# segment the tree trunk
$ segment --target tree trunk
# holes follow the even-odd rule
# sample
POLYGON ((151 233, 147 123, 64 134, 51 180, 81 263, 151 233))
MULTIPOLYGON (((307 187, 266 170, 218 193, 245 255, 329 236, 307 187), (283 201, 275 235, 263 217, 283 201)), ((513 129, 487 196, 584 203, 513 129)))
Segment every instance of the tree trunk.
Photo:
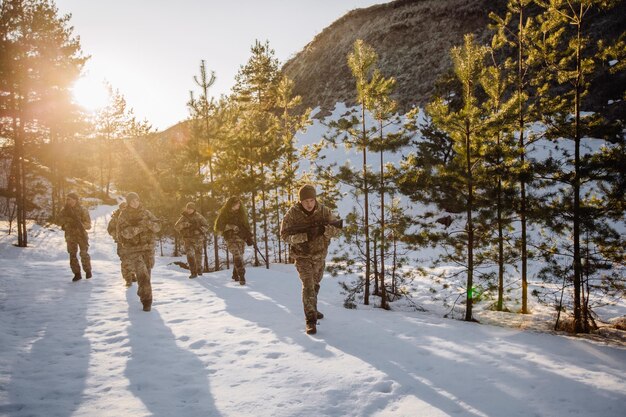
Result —
POLYGON ((369 225, 369 202, 367 178, 367 142, 365 126, 365 106, 363 102, 362 107, 362 125, 363 169, 362 168, 363 176, 364 208, 364 224, 365 246, 365 278, 364 301, 364 305, 369 305, 370 277, 370 248, 369 225))
POLYGON ((474 233, 472 216, 473 206, 473 181, 471 169, 470 124, 469 120, 466 120, 466 148, 467 190, 468 194, 467 207, 467 231, 468 239, 467 243, 468 251, 468 264, 467 281, 466 304, 466 308, 465 321, 473 321, 472 313, 473 301, 473 267, 474 233))

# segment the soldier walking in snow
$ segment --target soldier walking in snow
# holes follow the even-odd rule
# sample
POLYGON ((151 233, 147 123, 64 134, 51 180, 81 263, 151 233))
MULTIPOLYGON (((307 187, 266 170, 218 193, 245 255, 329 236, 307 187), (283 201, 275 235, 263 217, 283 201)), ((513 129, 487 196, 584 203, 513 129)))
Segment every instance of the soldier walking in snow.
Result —
POLYGON ((317 201, 315 187, 307 184, 299 189, 299 202, 290 208, 283 220, 281 226, 281 238, 290 244, 290 248, 302 285, 302 299, 306 323, 306 334, 316 334, 317 319, 321 319, 325 316, 317 310, 317 298, 325 266, 325 260, 331 238, 336 236, 341 223, 329 209, 317 201))
POLYGON ((181 214, 174 227, 176 231, 180 234, 183 240, 186 255, 190 271, 190 279, 196 278, 198 275, 202 275, 203 266, 202 265, 202 254, 204 241, 205 237, 209 230, 209 225, 207 221, 201 214, 196 211, 195 203, 189 202, 181 214))
POLYGON ((219 212, 215 222, 214 229, 216 233, 220 233, 224 238, 229 252, 233 254, 234 264, 232 280, 239 281, 240 285, 245 285, 245 273, 244 258, 245 244, 252 247, 253 241, 247 216, 243 205, 238 197, 234 196, 229 198, 219 212))
POLYGON ((65 205, 59 213, 58 218, 58 222, 62 227, 65 232, 65 238, 69 255, 71 269, 74 274, 72 281, 77 281, 82 279, 81 270, 81 263, 87 279, 92 277, 90 257, 88 250, 89 247, 87 230, 91 229, 91 220, 88 210, 80 204, 78 193, 70 192, 67 196, 65 205), (80 265, 77 255, 78 251, 80 255, 80 265))
POLYGON ((149 211, 142 207, 139 197, 136 193, 132 192, 127 195, 126 200, 128 205, 119 215, 117 222, 117 238, 120 246, 119 253, 128 263, 130 269, 135 273, 138 284, 138 289, 137 293, 143 306, 143 311, 150 311, 152 303, 151 270, 155 262, 154 252, 155 248, 156 233, 160 231, 160 225, 157 218, 149 211))
POLYGON ((117 253, 120 259, 121 263, 121 270, 122 276, 125 282, 126 287, 132 287, 132 282, 136 282, 137 280, 134 273, 131 268, 126 257, 122 254, 121 250, 121 246, 118 239, 117 234, 117 229, 118 219, 121 212, 127 207, 127 203, 124 201, 120 203, 119 208, 115 210, 112 214, 109 222, 107 228, 107 232, 109 233, 116 243, 117 249, 117 253))

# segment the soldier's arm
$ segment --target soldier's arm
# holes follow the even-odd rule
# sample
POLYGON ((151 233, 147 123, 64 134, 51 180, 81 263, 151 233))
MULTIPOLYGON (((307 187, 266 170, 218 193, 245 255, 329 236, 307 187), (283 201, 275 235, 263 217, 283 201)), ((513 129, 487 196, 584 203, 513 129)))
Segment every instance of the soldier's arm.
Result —
POLYGON ((89 210, 85 207, 81 207, 81 222, 85 230, 90 230, 91 228, 91 218, 90 220, 89 210))
MULTIPOLYGON (((330 239, 336 237, 339 233, 340 229, 336 227, 329 224, 325 226, 324 235, 326 238, 330 239)), ((326 209, 327 211, 326 219, 324 219, 328 222, 333 222, 337 220, 338 220, 338 218, 330 209, 326 209)))
POLYGON ((180 217, 177 221, 174 226, 174 228, 177 232, 181 232, 184 229, 190 226, 189 225, 189 224, 184 217, 185 216, 180 216, 180 217))
POLYGON ((140 227, 130 225, 123 216, 120 216, 117 226, 117 235, 122 237, 126 239, 131 239, 137 235, 142 231, 140 227))
POLYGON ((287 229, 293 225, 293 216, 290 210, 285 216, 281 224, 280 235, 283 240, 290 244, 297 244, 307 242, 308 238, 307 233, 300 233, 291 235, 286 232, 287 229))
POLYGON ((146 218, 147 222, 146 223, 146 227, 154 233, 158 233, 161 229, 161 226, 159 221, 151 212, 146 210, 146 214, 147 214, 146 218))

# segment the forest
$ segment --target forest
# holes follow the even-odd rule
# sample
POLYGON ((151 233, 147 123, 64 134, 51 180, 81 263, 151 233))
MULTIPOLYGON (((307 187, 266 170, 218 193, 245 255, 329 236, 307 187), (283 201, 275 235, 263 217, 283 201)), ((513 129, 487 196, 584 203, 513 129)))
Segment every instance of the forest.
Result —
MULTIPOLYGON (((394 95, 403 87, 396 82, 397 75, 381 72, 376 49, 364 40, 357 40, 345 61, 353 77, 355 106, 335 119, 314 120, 314 109, 304 108, 268 41, 254 41, 228 95, 213 97, 211 90, 217 76, 207 61, 200 58, 193 91, 188 92, 188 119, 160 133, 146 120, 139 120, 119 90, 109 84, 109 104, 92 115, 72 101, 71 88, 88 59, 71 25, 71 15, 60 15, 53 2, 45 0, 5 0, 0 3, 0 214, 19 247, 27 247, 31 223, 53 224, 68 192, 77 191, 87 201, 116 205, 119 197, 133 191, 161 222, 161 241, 170 241, 174 257, 182 250, 173 226, 185 204, 192 200, 212 225, 219 209, 232 194, 242 198, 247 208, 255 241, 266 263, 290 263, 289 248, 278 235, 283 214, 297 201, 297 189, 307 182, 316 185, 321 203, 338 210, 346 225, 328 268, 331 272, 358 271, 360 280, 345 286, 346 308, 362 302, 389 309, 392 302, 405 296, 406 266, 437 272, 442 278, 463 277, 464 320, 473 321, 472 306, 487 289, 494 292, 493 310, 507 311, 507 287, 519 288, 520 314, 528 314, 528 297, 540 296, 557 311, 557 328, 584 334, 595 329, 594 299, 623 299, 626 281, 626 113, 613 111, 614 102, 592 112, 584 107, 586 98, 595 94, 602 68, 622 80, 626 79, 626 28, 617 36, 592 42, 587 31, 595 18, 622 3, 614 0, 508 0, 506 14, 491 14, 492 42, 481 45, 471 33, 451 51, 452 70, 441 79, 429 104, 400 115, 394 95), (314 144, 301 145, 297 138, 316 121, 326 129, 314 144), (338 150, 358 153, 359 164, 329 162, 325 156, 338 150), (554 283, 559 290, 552 294, 534 294, 527 289, 530 279, 554 283), (429 248, 437 253, 429 265, 415 265, 413 255, 429 248), (529 271, 530 262, 542 265, 533 277, 529 271)), ((230 267, 225 245, 212 232, 205 239, 204 268, 208 273, 230 267)), ((626 101, 626 81, 613 86, 626 101)), ((254 252, 254 264, 260 265, 259 252, 254 252)))

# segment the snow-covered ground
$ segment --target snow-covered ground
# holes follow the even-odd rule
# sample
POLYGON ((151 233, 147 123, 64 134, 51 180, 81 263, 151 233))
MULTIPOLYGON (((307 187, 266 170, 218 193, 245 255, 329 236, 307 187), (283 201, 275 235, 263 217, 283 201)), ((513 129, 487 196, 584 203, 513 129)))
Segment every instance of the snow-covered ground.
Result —
POLYGON ((187 273, 171 263, 176 259, 158 257, 153 273, 154 304, 151 313, 143 312, 134 288, 125 289, 113 243, 104 230, 112 207, 100 206, 91 212, 94 226, 90 232, 94 279, 72 283, 62 231, 34 226, 27 249, 12 247, 14 236, 0 238, 0 415, 13 417, 122 416, 237 416, 307 417, 318 416, 424 417, 435 416, 574 416, 623 417, 626 404, 626 349, 577 338, 468 323, 442 318, 432 313, 385 311, 373 308, 345 310, 338 283, 340 278, 325 277, 320 294, 320 310, 326 313, 315 336, 306 336, 297 274, 291 265, 272 265, 272 269, 249 268, 245 288, 233 283, 227 270, 188 280, 187 273))

